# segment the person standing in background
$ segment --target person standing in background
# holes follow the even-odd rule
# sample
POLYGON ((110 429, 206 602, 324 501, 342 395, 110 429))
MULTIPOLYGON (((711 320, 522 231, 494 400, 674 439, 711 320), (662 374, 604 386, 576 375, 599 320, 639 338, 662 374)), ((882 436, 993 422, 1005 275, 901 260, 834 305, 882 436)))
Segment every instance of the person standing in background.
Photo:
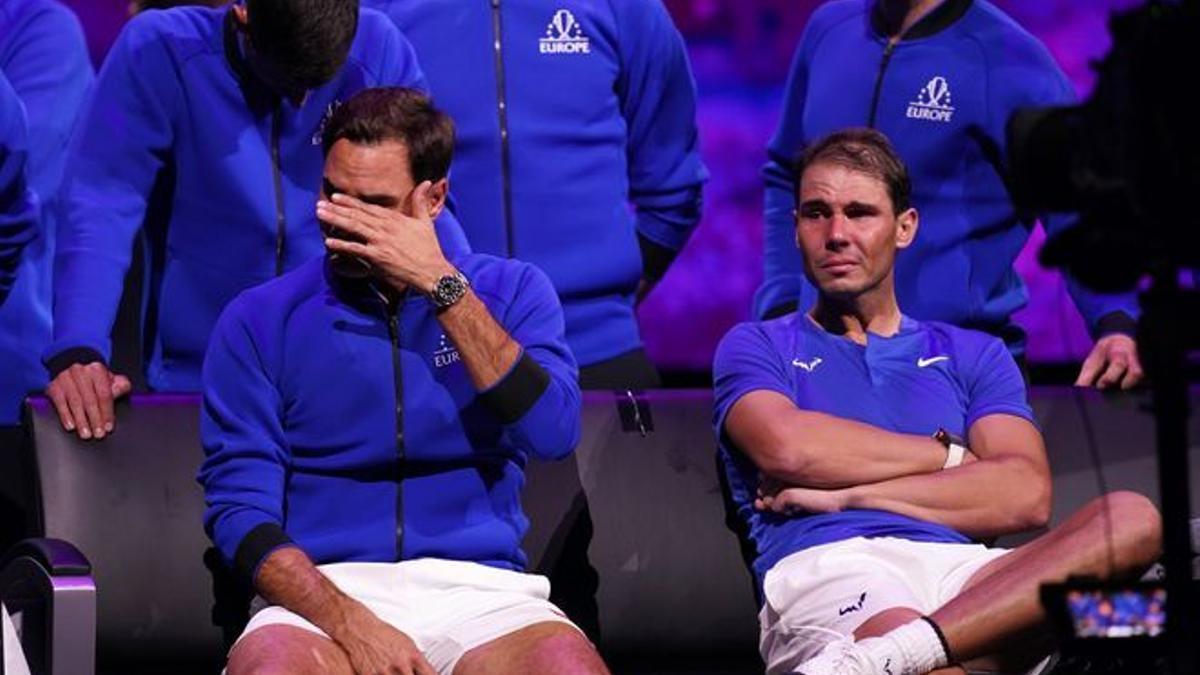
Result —
POLYGON ((24 354, 19 340, 21 324, 11 318, 20 316, 8 310, 10 306, 22 307, 21 296, 13 297, 12 290, 28 286, 23 274, 30 271, 23 261, 38 238, 39 216, 37 197, 28 186, 29 140, 24 106, 4 75, 0 72, 0 313, 6 321, 0 325, 0 401, 4 406, 5 421, 0 426, 0 551, 21 536, 25 517, 22 507, 24 489, 16 465, 18 450, 24 438, 22 427, 17 425, 20 403, 26 391, 21 363, 24 354))
MULTIPOLYGON (((926 233, 897 265, 896 288, 901 304, 916 319, 941 321, 998 335, 1019 359, 1024 355, 1025 333, 1011 318, 1027 301, 1026 289, 1012 266, 1032 230, 1034 215, 1017 211, 1006 188, 1005 127, 1010 114, 1021 107, 1071 104, 1075 96, 1069 83, 1043 45, 987 0, 837 0, 824 4, 813 14, 797 49, 788 80, 781 123, 768 148, 769 160, 763 170, 765 181, 764 281, 755 297, 754 314, 763 319, 810 308, 816 293, 804 277, 794 237, 795 183, 792 162, 812 140, 842 128, 867 125, 889 136, 915 178, 914 204, 922 212, 926 233)), ((1069 288, 1096 341, 1079 374, 1076 385, 1130 388, 1144 377, 1133 338, 1138 310, 1134 295, 1097 295, 1068 278, 1069 288)), ((1071 225, 1067 214, 1050 214, 1042 222, 1051 236, 1071 225)))
POLYGON ((24 110, 27 129, 23 173, 27 187, 36 195, 40 208, 31 238, 23 250, 7 300, 0 304, 0 437, 0 448, 16 441, 21 402, 28 393, 42 389, 48 381, 39 357, 51 338, 51 281, 59 207, 59 188, 66 163, 66 150, 69 136, 94 76, 81 26, 72 12, 55 0, 7 0, 0 7, 0 69, 24 110))
POLYGON ((641 389, 659 385, 659 376, 643 352, 634 306, 661 278, 700 220, 701 188, 708 175, 699 156, 694 83, 683 41, 660 0, 579 1, 509 0, 465 4, 451 0, 363 0, 390 16, 415 47, 436 100, 456 120, 460 141, 454 167, 457 211, 474 250, 533 262, 547 272, 563 301, 569 343, 581 367, 581 386, 586 389, 641 389))
POLYGON ((426 87, 411 46, 381 14, 360 10, 355 0, 248 0, 224 8, 182 7, 139 14, 128 23, 108 55, 74 141, 64 191, 65 218, 57 252, 54 291, 54 340, 42 355, 53 379, 47 390, 65 428, 85 439, 105 437, 115 427, 112 400, 130 390, 128 379, 110 371, 110 333, 136 236, 146 236, 150 261, 143 315, 147 383, 155 390, 199 391, 201 363, 211 329, 224 304, 242 290, 272 278, 322 253, 322 239, 310 205, 320 185, 319 131, 330 110, 361 89, 389 85, 426 87), (142 222, 153 193, 169 208, 169 219, 143 231, 142 222))

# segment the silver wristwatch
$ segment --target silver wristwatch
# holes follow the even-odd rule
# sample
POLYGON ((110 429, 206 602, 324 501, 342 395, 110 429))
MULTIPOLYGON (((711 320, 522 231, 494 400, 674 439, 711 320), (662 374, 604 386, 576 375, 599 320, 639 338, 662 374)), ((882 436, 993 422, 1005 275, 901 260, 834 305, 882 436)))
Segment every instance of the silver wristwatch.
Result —
POLYGON ((465 295, 470 284, 466 277, 460 272, 444 275, 437 280, 430 295, 431 300, 439 310, 443 310, 455 304, 465 295))

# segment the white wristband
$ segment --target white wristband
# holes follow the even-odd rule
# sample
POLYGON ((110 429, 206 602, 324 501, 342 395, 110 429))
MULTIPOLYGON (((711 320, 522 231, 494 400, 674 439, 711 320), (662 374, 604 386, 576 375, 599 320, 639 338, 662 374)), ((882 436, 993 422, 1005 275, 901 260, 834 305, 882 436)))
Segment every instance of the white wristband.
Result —
POLYGON ((964 459, 966 450, 964 446, 954 443, 950 443, 947 449, 947 456, 943 466, 943 470, 955 467, 961 465, 964 459))

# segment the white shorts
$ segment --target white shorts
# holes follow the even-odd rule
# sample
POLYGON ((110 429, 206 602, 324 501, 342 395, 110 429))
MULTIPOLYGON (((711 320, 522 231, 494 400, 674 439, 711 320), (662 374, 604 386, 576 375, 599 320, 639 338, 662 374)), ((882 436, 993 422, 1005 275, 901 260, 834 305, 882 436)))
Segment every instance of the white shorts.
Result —
POLYGON ((859 537, 805 549, 781 559, 764 577, 764 604, 760 614, 760 650, 769 674, 790 672, 815 655, 838 634, 848 636, 870 617, 890 608, 906 607, 928 615, 958 594, 973 574, 985 565, 1009 552, 1005 549, 992 549, 979 544, 924 543, 889 537, 869 539, 859 537))
MULTIPOLYGON (((450 675, 458 661, 467 651, 530 625, 551 621, 575 626, 557 607, 548 601, 550 585, 546 577, 501 569, 470 562, 436 559, 418 559, 392 563, 338 563, 319 565, 318 569, 343 592, 362 603, 378 617, 409 636, 438 673, 450 675)), ((269 606, 254 614, 239 640, 258 628, 270 625, 292 625, 324 636, 323 631, 305 619, 279 606, 269 606)))
POLYGON ((30 670, 17 634, 6 607, 0 602, 0 673, 5 673, 9 675, 30 675, 30 670))

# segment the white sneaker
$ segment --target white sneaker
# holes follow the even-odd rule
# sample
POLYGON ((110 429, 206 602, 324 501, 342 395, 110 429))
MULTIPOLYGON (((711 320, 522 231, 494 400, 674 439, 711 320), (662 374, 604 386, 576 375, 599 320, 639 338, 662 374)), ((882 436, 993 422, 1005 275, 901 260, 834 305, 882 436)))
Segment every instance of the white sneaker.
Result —
POLYGON ((816 656, 800 665, 796 671, 797 675, 898 675, 899 670, 892 670, 890 661, 884 665, 877 664, 871 656, 850 638, 843 638, 831 642, 816 656))

